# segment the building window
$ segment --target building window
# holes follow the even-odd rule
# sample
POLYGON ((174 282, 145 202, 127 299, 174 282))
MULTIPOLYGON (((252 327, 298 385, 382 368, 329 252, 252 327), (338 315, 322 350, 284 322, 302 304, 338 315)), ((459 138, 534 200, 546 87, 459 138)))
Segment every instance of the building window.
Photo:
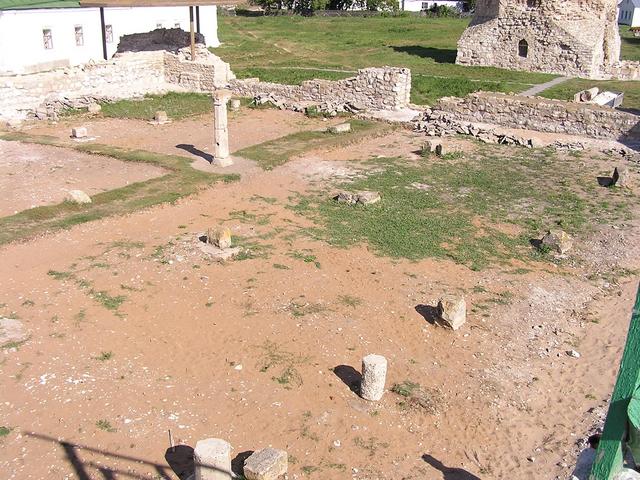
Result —
POLYGON ((162 23, 157 23, 156 25, 156 29, 162 29, 163 27, 162 23))
POLYGON ((43 44, 45 49, 53 49, 53 46, 52 33, 51 29, 43 29, 43 44))
POLYGON ((538 6, 538 1, 536 0, 527 0, 527 7, 532 8, 534 8, 538 6))
POLYGON ((180 22, 176 22, 174 25, 174 28, 179 28, 177 29, 181 28, 181 26, 180 22))
POLYGON ((113 30, 112 25, 106 25, 105 28, 105 39, 106 43, 113 43, 113 30))
POLYGON ((76 46, 83 46, 84 44, 83 27, 81 26, 75 26, 75 40, 76 46))
POLYGON ((428 10, 429 6, 429 2, 422 2, 421 6, 421 10, 425 11, 428 10))
POLYGON ((523 58, 527 58, 528 56, 528 42, 525 40, 521 40, 518 45, 518 52, 519 56, 523 58))

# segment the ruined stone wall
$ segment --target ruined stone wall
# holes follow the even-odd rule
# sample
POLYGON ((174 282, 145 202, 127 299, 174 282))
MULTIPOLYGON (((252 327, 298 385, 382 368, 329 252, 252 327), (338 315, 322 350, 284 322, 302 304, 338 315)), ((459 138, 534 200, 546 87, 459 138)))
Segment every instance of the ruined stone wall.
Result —
POLYGON ((620 60, 620 41, 617 24, 617 0, 501 0, 480 0, 476 13, 469 27, 459 40, 458 47, 457 63, 465 65, 481 65, 520 70, 535 71, 582 77, 603 78, 607 76, 611 67, 620 60), (526 53, 519 47, 526 41, 526 53))
POLYGON ((224 86, 236 77, 231 72, 229 64, 225 63, 218 57, 212 54, 202 46, 196 53, 196 62, 191 61, 190 49, 184 49, 177 52, 177 54, 165 53, 164 60, 164 72, 165 80, 171 84, 177 85, 189 91, 210 93, 215 89, 224 86))
POLYGON ((101 99, 106 98, 119 99, 163 91, 166 87, 164 79, 164 57, 162 52, 142 52, 125 54, 106 62, 27 75, 7 76, 0 77, 0 118, 19 118, 34 114, 38 109, 65 99, 77 99, 81 101, 85 97, 101 99))
POLYGON ((617 139, 623 136, 640 134, 640 117, 633 114, 616 110, 611 108, 546 99, 539 97, 530 97, 482 92, 469 95, 465 98, 447 97, 439 100, 434 109, 454 114, 457 119, 468 122, 485 123, 514 128, 529 129, 544 132, 561 133, 599 138, 617 139))
POLYGON ((368 109, 379 109, 392 110, 406 107, 410 103, 411 80, 411 74, 409 69, 386 67, 380 68, 370 68, 358 70, 358 76, 338 81, 318 80, 305 81, 300 85, 287 85, 250 80, 235 80, 230 83, 231 90, 238 96, 251 97, 268 94, 285 99, 290 102, 296 102, 350 104, 361 110, 368 109))

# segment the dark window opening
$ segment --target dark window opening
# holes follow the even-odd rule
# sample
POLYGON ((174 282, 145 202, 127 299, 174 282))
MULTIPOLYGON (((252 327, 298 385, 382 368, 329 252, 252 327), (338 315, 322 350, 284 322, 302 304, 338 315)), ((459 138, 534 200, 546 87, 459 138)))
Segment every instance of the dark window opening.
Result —
POLYGON ((538 1, 536 0, 527 0, 527 7, 532 8, 534 8, 538 6, 538 1))
POLYGON ((521 40, 518 45, 518 52, 519 56, 523 58, 527 58, 528 56, 528 42, 525 40, 521 40))

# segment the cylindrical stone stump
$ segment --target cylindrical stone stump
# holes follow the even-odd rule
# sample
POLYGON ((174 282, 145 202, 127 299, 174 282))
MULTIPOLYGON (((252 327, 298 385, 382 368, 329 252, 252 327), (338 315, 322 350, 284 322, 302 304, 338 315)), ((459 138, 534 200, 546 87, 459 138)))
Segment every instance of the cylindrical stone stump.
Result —
POLYGON ((381 399, 384 393, 387 369, 387 361, 385 357, 380 355, 371 354, 366 356, 362 360, 362 378, 360 392, 362 398, 371 401, 377 401, 381 399))
POLYGON ((231 445, 224 440, 213 438, 197 441, 194 451, 195 471, 195 480, 232 480, 231 459, 231 445))

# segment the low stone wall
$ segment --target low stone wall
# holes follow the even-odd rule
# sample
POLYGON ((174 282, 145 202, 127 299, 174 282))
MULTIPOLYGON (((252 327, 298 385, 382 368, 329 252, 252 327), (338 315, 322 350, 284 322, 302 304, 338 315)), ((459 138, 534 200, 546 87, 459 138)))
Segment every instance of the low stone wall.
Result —
POLYGON ((375 110, 388 110, 404 108, 410 103, 411 74, 409 69, 388 67, 370 68, 359 70, 357 76, 339 81, 317 80, 306 81, 299 85, 286 85, 259 81, 255 79, 241 80, 234 80, 230 82, 230 88, 236 96, 253 97, 263 95, 269 95, 285 99, 289 102, 297 102, 347 104, 355 106, 360 110, 370 109, 375 110))
POLYGON ((493 124, 513 128, 529 129, 544 132, 582 135, 594 138, 606 138, 617 139, 623 136, 640 134, 640 116, 610 108, 542 98, 479 92, 463 98, 447 97, 440 99, 433 109, 453 114, 455 118, 462 121, 493 124))
POLYGON ((192 62, 188 49, 182 50, 175 54, 165 52, 164 59, 164 75, 165 81, 171 84, 177 85, 189 91, 210 93, 215 89, 226 85, 235 78, 231 71, 230 66, 204 48, 199 48, 196 54, 196 62, 192 62))
POLYGON ((45 108, 47 104, 51 104, 68 99, 80 99, 84 97, 107 98, 125 98, 162 91, 165 87, 164 74, 164 57, 161 51, 124 54, 107 62, 26 75, 0 77, 0 118, 18 118, 33 114, 40 108, 45 108))

